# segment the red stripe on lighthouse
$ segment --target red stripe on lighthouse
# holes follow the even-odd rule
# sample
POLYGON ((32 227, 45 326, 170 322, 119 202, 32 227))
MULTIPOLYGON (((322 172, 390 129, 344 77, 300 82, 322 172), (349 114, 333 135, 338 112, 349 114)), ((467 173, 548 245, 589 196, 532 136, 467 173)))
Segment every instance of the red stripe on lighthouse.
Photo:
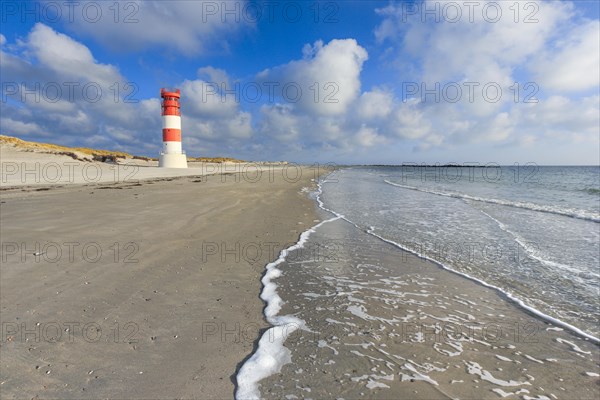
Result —
POLYGON ((177 129, 170 129, 166 128, 164 129, 163 130, 163 142, 181 142, 181 130, 177 129))

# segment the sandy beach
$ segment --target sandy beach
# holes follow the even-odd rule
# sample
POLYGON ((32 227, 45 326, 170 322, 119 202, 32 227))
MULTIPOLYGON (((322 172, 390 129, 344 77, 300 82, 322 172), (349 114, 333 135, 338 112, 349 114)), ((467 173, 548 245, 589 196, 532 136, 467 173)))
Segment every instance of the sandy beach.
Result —
MULTIPOLYGON (((264 398, 453 398, 596 399, 600 389, 598 345, 524 310, 500 293, 400 249, 320 207, 309 195, 323 171, 308 167, 248 164, 199 166, 181 170, 136 166, 136 175, 126 179, 108 179, 113 171, 124 172, 131 166, 70 159, 66 156, 2 147, 2 187, 0 204, 2 247, 0 275, 1 346, 0 387, 2 398, 93 399, 234 398, 241 378, 264 398), (262 301, 265 267, 315 225, 304 246, 285 257, 270 281, 274 283, 277 297, 262 301), (72 171, 99 170, 103 179, 82 178, 53 181, 43 172, 63 162, 73 162, 72 171), (272 321, 299 321, 273 328, 264 306, 281 307, 272 321), (274 332, 288 332, 280 345, 274 332), (268 346, 257 352, 259 340, 268 346)), ((332 174, 328 185, 336 185, 338 174, 332 174)))
POLYGON ((187 169, 165 168, 157 168, 158 161, 129 158, 120 159, 116 162, 93 162, 91 156, 74 151, 70 152, 71 156, 55 151, 45 153, 38 149, 33 150, 9 144, 3 143, 0 147, 1 173, 0 183, 4 188, 19 186, 54 187, 59 185, 107 183, 136 183, 142 180, 188 176, 200 176, 218 174, 238 174, 238 180, 259 181, 263 178, 274 179, 275 171, 286 170, 284 177, 294 181, 296 171, 296 166, 285 163, 245 162, 228 162, 218 163, 189 161, 187 169))
POLYGON ((471 1, 423 0, 329 1, 18 1, 0 0, 0 70, 3 76, 0 121, 0 400, 188 400, 600 400, 600 5, 600 1, 471 1))
MULTIPOLYGON (((232 398, 237 365, 250 354, 261 329, 266 327, 262 312, 263 303, 258 297, 261 287, 260 280, 265 264, 274 259, 282 248, 297 240, 299 234, 316 221, 315 207, 303 188, 313 186, 314 171, 304 168, 299 179, 290 179, 278 172, 247 180, 242 173, 200 176, 188 168, 189 177, 165 177, 113 182, 29 185, 3 185, 0 209, 2 220, 1 314, 2 318, 2 353, 0 389, 4 398, 146 398, 232 398)), ((3 151, 3 163, 11 161, 3 151)))

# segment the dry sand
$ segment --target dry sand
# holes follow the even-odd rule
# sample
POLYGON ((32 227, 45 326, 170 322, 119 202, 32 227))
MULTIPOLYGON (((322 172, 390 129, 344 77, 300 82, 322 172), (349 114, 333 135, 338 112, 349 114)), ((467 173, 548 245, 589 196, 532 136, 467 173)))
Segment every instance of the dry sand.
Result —
MULTIPOLYGON (((232 398, 237 365, 251 353, 260 329, 266 328, 262 313, 263 303, 259 298, 260 280, 265 264, 273 259, 317 218, 314 205, 302 188, 312 185, 314 170, 304 169, 298 182, 284 179, 280 170, 250 181, 240 174, 151 179, 151 173, 143 176, 149 180, 61 185, 46 182, 33 186, 3 182, 0 208, 1 218, 2 261, 0 272, 0 305, 2 329, 0 371, 1 398, 70 398, 85 399, 114 398, 232 398)), ((20 162, 17 156, 8 157, 4 148, 2 162, 20 162)), ((54 158, 55 163, 70 160, 54 158)))
POLYGON ((141 180, 187 176, 198 176, 229 173, 238 173, 242 175, 242 179, 253 181, 265 177, 273 176, 277 172, 283 170, 290 178, 294 178, 297 167, 286 163, 244 163, 226 162, 222 163, 188 162, 188 169, 157 168, 158 161, 148 161, 131 158, 114 163, 92 162, 87 155, 72 153, 81 158, 76 159, 63 154, 48 154, 37 150, 25 149, 11 145, 3 144, 0 147, 1 174, 0 183, 3 187, 28 186, 49 186, 73 184, 112 183, 136 183, 141 180))

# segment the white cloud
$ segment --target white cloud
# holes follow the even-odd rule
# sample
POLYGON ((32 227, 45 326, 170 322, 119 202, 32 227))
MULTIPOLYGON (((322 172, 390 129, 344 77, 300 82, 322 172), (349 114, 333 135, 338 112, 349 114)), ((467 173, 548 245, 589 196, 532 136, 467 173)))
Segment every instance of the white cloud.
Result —
POLYGON ((226 131, 230 136, 239 139, 247 139, 251 137, 253 133, 253 130, 251 124, 251 114, 247 112, 240 112, 233 118, 228 120, 226 123, 227 130, 226 131))
POLYGON ((574 29, 556 43, 556 48, 546 49, 537 59, 532 68, 535 72, 536 79, 542 88, 564 92, 570 92, 596 88, 600 83, 600 25, 598 21, 591 21, 574 29))
POLYGON ((176 0, 164 1, 136 0, 125 2, 112 2, 82 1, 78 2, 74 14, 74 22, 66 26, 79 35, 89 36, 108 48, 116 50, 127 51, 131 49, 147 49, 155 47, 188 55, 197 55, 208 51, 228 49, 226 38, 245 28, 254 25, 244 12, 245 0, 223 2, 196 0, 198 1, 176 0), (96 9, 100 9, 102 17, 98 19, 96 9), (232 14, 227 15, 226 10, 235 10, 232 14))
POLYGON ((502 141, 508 138, 513 130, 513 126, 515 121, 511 119, 509 114, 507 112, 503 112, 498 114, 492 119, 490 124, 488 128, 484 131, 480 137, 480 139, 487 139, 493 141, 502 141))
MULTIPOLYGON (((494 55, 493 51, 480 49, 490 44, 483 41, 473 49, 463 51, 462 57, 472 75, 456 70, 451 73, 462 79, 463 96, 459 102, 453 103, 442 97, 439 101, 424 101, 419 97, 401 101, 386 89, 376 88, 352 96, 344 108, 333 112, 323 112, 323 108, 313 108, 304 104, 266 105, 261 108, 260 132, 275 139, 277 143, 293 148, 304 150, 317 148, 323 150, 339 149, 349 154, 359 154, 362 148, 370 148, 377 151, 398 143, 411 143, 417 151, 425 151, 438 147, 452 149, 474 143, 481 145, 493 143, 499 145, 523 146, 550 139, 546 132, 555 132, 560 125, 561 135, 571 135, 577 137, 599 125, 590 100, 584 102, 570 101, 555 106, 557 99, 549 98, 547 105, 523 103, 522 95, 515 103, 513 93, 508 87, 513 84, 512 69, 531 56, 525 46, 518 44, 521 55, 494 55), (482 97, 482 83, 474 89, 480 93, 472 101, 467 94, 468 88, 463 81, 472 81, 472 76, 483 77, 493 82, 499 81, 502 92, 501 101, 496 102, 482 97), (485 60, 465 61, 481 52, 485 60), (578 113, 584 113, 588 117, 573 118, 578 113), (561 119, 554 126, 551 121, 557 118, 561 119), (518 60, 518 64, 509 64, 512 59, 518 60)), ((267 79, 310 75, 315 69, 312 64, 329 45, 318 42, 304 48, 305 59, 262 72, 261 77, 267 79)), ((499 39, 507 48, 514 35, 510 30, 495 27, 493 33, 508 36, 499 39)), ((349 60, 355 47, 348 46, 345 53, 337 55, 336 59, 349 60)), ((360 88, 360 68, 355 75, 353 87, 360 88)), ((444 43, 445 37, 426 39, 444 43)), ((440 29, 442 36, 448 33, 440 29)), ((491 41, 492 37, 488 35, 486 40, 491 41)), ((443 78, 448 79, 454 75, 448 75, 443 78)))
POLYGON ((8 135, 21 135, 48 136, 49 132, 46 131, 35 122, 27 122, 13 119, 9 117, 3 118, 0 119, 0 126, 2 126, 2 130, 1 134, 8 135))
POLYGON ((375 41, 384 49, 384 57, 391 57, 392 64, 404 81, 422 85, 408 106, 395 106, 389 126, 400 137, 419 141, 417 148, 422 150, 437 146, 446 147, 464 146, 469 143, 489 143, 527 145, 558 137, 570 137, 576 140, 591 140, 600 134, 597 98, 591 97, 576 99, 558 96, 556 92, 571 92, 598 88, 600 64, 599 23, 581 17, 573 2, 475 2, 474 20, 470 20, 466 3, 437 1, 416 2, 414 6, 403 3, 393 3, 377 11, 383 20, 374 30, 375 41), (452 23, 443 20, 434 24, 433 17, 422 14, 423 9, 442 8, 449 4, 461 6, 462 16, 458 22, 452 23), (488 3, 501 7, 502 17, 495 23, 487 22, 481 9, 488 3), (462 87, 462 95, 456 103, 443 96, 443 86, 448 83, 456 83, 462 87), (498 84, 503 92, 497 103, 483 96, 483 86, 489 83, 498 84), (525 90, 524 84, 533 81, 539 88, 538 103, 524 103, 525 97, 533 92, 532 86, 525 90), (423 88, 434 89, 436 82, 440 84, 440 100, 424 95, 423 88), (477 83, 472 97, 468 95, 467 82, 477 83), (515 101, 515 82, 519 83, 519 94, 515 101), (525 23, 526 16, 538 20, 525 23), (514 15, 517 7, 519 11, 518 18, 514 15))
POLYGON ((181 84, 182 98, 182 108, 185 104, 185 109, 186 113, 196 116, 210 118, 231 116, 235 114, 239 106, 239 102, 234 95, 227 95, 221 92, 220 86, 215 83, 198 79, 192 81, 186 80, 181 84))
POLYGON ((26 39, 10 47, 12 52, 2 52, 3 82, 19 84, 20 90, 8 97, 18 103, 25 104, 33 110, 37 109, 39 113, 34 117, 48 121, 71 121, 79 129, 87 119, 81 115, 90 114, 107 117, 112 121, 121 124, 135 123, 136 118, 133 104, 123 103, 123 95, 116 96, 113 90, 116 86, 123 87, 126 81, 115 66, 98 63, 86 46, 64 34, 58 32, 43 24, 39 23, 33 26, 26 39))
POLYGON ((594 139, 600 138, 600 134, 599 130, 600 124, 600 96, 596 95, 574 100, 563 96, 555 95, 538 104, 533 104, 516 111, 515 116, 521 125, 522 129, 550 136, 560 135, 566 137, 573 136, 571 137, 594 139))
POLYGON ((201 79, 191 80, 186 80, 180 85, 182 97, 181 103, 182 107, 182 129, 187 137, 207 139, 217 142, 231 140, 246 140, 252 137, 254 131, 252 125, 252 115, 248 112, 241 110, 240 104, 241 100, 241 94, 231 86, 231 80, 226 71, 210 67, 203 67, 198 70, 198 76, 205 77, 206 81, 201 79))
POLYGON ((203 67, 198 69, 197 73, 198 77, 208 82, 213 83, 221 87, 223 86, 226 87, 230 86, 230 81, 226 71, 210 66, 206 66, 208 67, 203 67))
POLYGON ((265 105, 261 107, 261 119, 260 130, 262 134, 269 136, 281 142, 288 142, 295 141, 300 139, 300 133, 299 118, 294 115, 292 107, 288 105, 275 104, 270 106, 265 105))
POLYGON ((382 90, 376 89, 371 91, 365 92, 360 96, 359 103, 357 107, 358 116, 363 119, 368 120, 378 118, 383 118, 389 115, 392 110, 393 102, 393 95, 389 92, 382 90))
MULTIPOLYGON (((414 81, 428 89, 434 88, 437 82, 442 86, 449 82, 461 84, 472 82, 478 85, 473 93, 475 101, 468 101, 466 93, 459 99, 467 111, 482 116, 489 116, 499 112, 506 103, 511 101, 510 87, 519 80, 515 76, 515 70, 529 64, 533 57, 546 48, 547 43, 573 14, 572 3, 554 2, 539 2, 519 3, 488 1, 473 3, 431 0, 416 3, 416 12, 409 13, 405 4, 391 5, 377 11, 385 18, 375 30, 375 36, 381 44, 394 46, 396 54, 412 55, 408 60, 398 60, 401 67, 400 74, 405 81, 414 81), (504 95, 496 102, 486 101, 482 91, 483 86, 492 84, 500 86, 504 95), (460 6, 461 16, 456 23, 447 22, 453 18, 449 11, 442 12, 447 3, 460 6), (423 15, 425 9, 431 10, 438 6, 440 22, 435 24, 434 17, 423 15), (501 10, 501 17, 492 23, 496 7, 501 10), (535 18, 539 22, 525 23, 526 17, 535 18), (514 15, 518 8, 520 15, 514 15)), ((465 93, 469 89, 463 87, 465 93)))
POLYGON ((417 139, 422 137, 431 132, 431 124, 426 117, 424 112, 416 102, 404 102, 397 106, 388 122, 388 128, 392 133, 401 138, 408 139, 417 139))
POLYGON ((90 50, 84 45, 72 39, 67 35, 57 32, 44 24, 38 23, 33 28, 28 37, 27 46, 27 50, 42 64, 47 68, 57 73, 59 77, 81 78, 104 85, 114 83, 122 78, 115 66, 99 64, 94 59, 90 50))
POLYGON ((473 80, 481 81, 495 74, 480 76, 491 66, 496 70, 525 61, 527 57, 542 49, 548 37, 555 32, 559 23, 566 21, 572 14, 573 7, 571 3, 530 1, 528 6, 523 3, 501 2, 487 0, 476 3, 433 0, 415 3, 415 11, 409 12, 405 4, 391 5, 377 11, 384 19, 374 32, 380 44, 388 41, 395 46, 399 45, 410 54, 414 55, 422 62, 423 76, 428 81, 460 80, 467 77, 473 80), (449 11, 444 12, 446 2, 459 7, 461 15, 456 22, 451 22, 453 17, 449 11), (436 23, 434 17, 425 15, 424 11, 436 8, 440 9, 438 16, 440 22, 436 23), (496 7, 500 8, 501 17, 497 21, 493 19, 496 7), (538 22, 525 22, 528 16, 538 22), (517 8, 520 12, 518 16, 514 15, 517 8))
POLYGON ((326 44, 321 41, 317 41, 312 45, 306 45, 303 50, 304 58, 262 72, 257 76, 260 82, 278 82, 277 90, 279 95, 293 103, 298 107, 311 114, 327 116, 341 115, 345 113, 350 105, 360 95, 360 74, 363 64, 369 58, 366 50, 357 43, 355 39, 335 39, 326 44), (301 94, 296 95, 299 86, 301 94))
POLYGON ((375 145, 381 143, 385 142, 385 138, 377 133, 376 129, 362 125, 356 134, 355 137, 359 144, 364 147, 370 147, 375 145))

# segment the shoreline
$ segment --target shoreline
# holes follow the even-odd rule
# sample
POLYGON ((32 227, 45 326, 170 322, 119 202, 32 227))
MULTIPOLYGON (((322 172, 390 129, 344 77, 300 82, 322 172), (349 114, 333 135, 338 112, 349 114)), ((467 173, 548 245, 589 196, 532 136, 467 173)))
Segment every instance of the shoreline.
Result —
POLYGON ((276 268, 279 264, 284 263, 289 253, 295 250, 302 249, 312 234, 322 225, 340 218, 336 217, 320 222, 302 233, 297 242, 281 251, 277 259, 267 265, 261 281, 263 285, 260 296, 265 303, 263 314, 271 326, 262 333, 252 354, 241 362, 236 375, 237 385, 235 399, 252 399, 261 397, 259 387, 260 381, 280 372, 282 367, 289 363, 293 363, 289 350, 284 346, 286 339, 298 329, 307 330, 305 321, 290 314, 281 316, 279 312, 284 302, 277 292, 277 284, 273 281, 280 276, 282 271, 276 268))
POLYGON ((302 176, 293 182, 278 173, 250 183, 240 174, 154 178, 133 183, 50 185, 47 191, 35 186, 2 189, 2 215, 3 261, 1 270, 2 348, 2 393, 7 398, 35 397, 46 398, 137 398, 194 397, 229 398, 234 395, 236 374, 242 361, 250 357, 261 332, 268 327, 263 314, 264 304, 259 297, 264 267, 319 218, 316 209, 305 188, 313 186, 315 170, 302 166, 302 176), (94 249, 100 249, 101 257, 96 261, 94 249))
POLYGON ((325 206, 321 197, 327 177, 311 167, 303 166, 299 179, 291 179, 283 167, 252 178, 241 172, 186 175, 192 168, 177 176, 150 176, 131 182, 95 182, 1 187, 3 260, 0 272, 0 306, 2 317, 0 384, 6 398, 21 398, 23 393, 41 398, 157 398, 170 397, 251 398, 258 394, 271 399, 289 395, 331 397, 334 386, 343 396, 443 398, 448 395, 485 397, 483 387, 501 397, 545 389, 574 391, 586 399, 591 392, 566 383, 588 378, 600 385, 592 359, 598 355, 598 343, 533 312, 495 286, 456 271, 366 229, 325 206), (291 256, 314 244, 328 255, 327 243, 342 231, 348 235, 338 249, 358 263, 359 276, 332 273, 328 264, 309 272, 324 259, 308 260, 308 268, 287 268, 302 261, 291 256), (382 274, 360 267, 360 258, 370 253, 385 265, 401 264, 405 272, 390 270, 382 274), (386 283, 403 289, 389 298, 387 286, 371 289, 378 276, 390 276, 386 283), (466 337, 452 338, 443 324, 467 329, 466 337), (319 284, 330 288, 335 281, 337 295, 323 303, 332 294, 318 292, 319 284), (453 308, 435 309, 424 300, 430 296, 453 308), (320 360, 324 367, 315 370, 315 360, 331 350, 336 355, 320 360), (519 327, 533 327, 535 342, 528 342, 530 331, 519 332, 519 327), (470 375, 478 375, 473 388, 465 383, 470 375), (491 336, 486 329, 500 327, 500 336, 491 336), (403 303, 403 298, 415 295, 419 303, 403 303), (388 338, 378 333, 385 324, 390 329, 388 338), (431 328, 442 320, 442 336, 431 328), (421 304, 426 312, 410 310, 413 304, 421 304), (459 356, 444 367, 446 356, 459 356), (372 243, 355 255, 351 254, 365 243, 372 243), (581 363, 567 372, 561 366, 581 363), (556 385, 544 373, 564 383, 556 385), (440 291, 427 294, 436 284, 440 291), (411 322, 420 313, 422 322, 411 322), (374 293, 361 299, 360 292, 374 293), (392 303, 395 310, 384 311, 392 303))
MULTIPOLYGON (((246 386, 241 394, 253 399, 258 391, 264 398, 300 398, 306 395, 321 397, 342 396, 352 398, 365 395, 369 398, 445 398, 449 396, 491 398, 541 391, 556 398, 552 391, 593 399, 599 388, 578 386, 577 381, 598 385, 597 343, 569 329, 564 331, 556 321, 545 319, 489 285, 456 272, 437 262, 408 251, 368 230, 363 231, 341 214, 325 207, 317 193, 316 201, 321 210, 333 216, 307 230, 309 234, 273 265, 282 265, 273 277, 279 279, 275 313, 265 313, 275 321, 273 329, 283 332, 281 341, 270 342, 276 363, 268 377, 246 386), (320 244, 338 240, 333 225, 349 223, 343 230, 373 237, 371 246, 397 249, 374 259, 394 263, 401 260, 406 270, 398 275, 361 269, 360 275, 391 277, 385 281, 400 284, 399 298, 412 295, 429 297, 428 285, 437 280, 446 287, 439 294, 447 305, 451 299, 459 299, 453 311, 436 310, 442 315, 419 313, 422 317, 433 318, 433 322, 413 322, 411 311, 399 320, 403 307, 382 315, 383 309, 373 306, 374 295, 363 297, 356 294, 371 290, 372 280, 349 284, 351 272, 337 276, 335 263, 329 264, 323 259, 304 258, 300 249, 313 240, 320 244), (417 280, 430 282, 424 286, 400 279, 405 273, 416 274, 417 280), (460 387, 469 375, 478 375, 485 384, 476 379, 474 386, 460 387), (499 314, 482 313, 482 306, 499 314), (465 376, 458 369, 463 362, 466 367, 465 376), (389 324, 391 332, 386 335, 383 326, 389 324), (370 305, 377 309, 376 314, 369 313, 370 305), (402 343, 413 343, 401 351, 402 343), (359 368, 364 359, 372 362, 359 368), (458 326, 459 337, 453 338, 458 326), (332 293, 333 281, 338 285, 332 293), (348 302, 337 299, 347 296, 348 302), (443 324, 440 334, 437 323, 443 324), (346 306, 351 315, 343 313, 346 306), (284 299, 279 307, 279 295, 284 299), (317 317, 309 310, 317 310, 317 317)), ((392 297, 385 300, 386 305, 403 304, 392 297)), ((388 293, 392 291, 386 284, 374 293, 388 293)), ((361 246, 346 241, 342 246, 361 246)), ((349 259, 360 263, 359 259, 346 254, 349 259)), ((255 359, 252 366, 260 365, 255 359)))

